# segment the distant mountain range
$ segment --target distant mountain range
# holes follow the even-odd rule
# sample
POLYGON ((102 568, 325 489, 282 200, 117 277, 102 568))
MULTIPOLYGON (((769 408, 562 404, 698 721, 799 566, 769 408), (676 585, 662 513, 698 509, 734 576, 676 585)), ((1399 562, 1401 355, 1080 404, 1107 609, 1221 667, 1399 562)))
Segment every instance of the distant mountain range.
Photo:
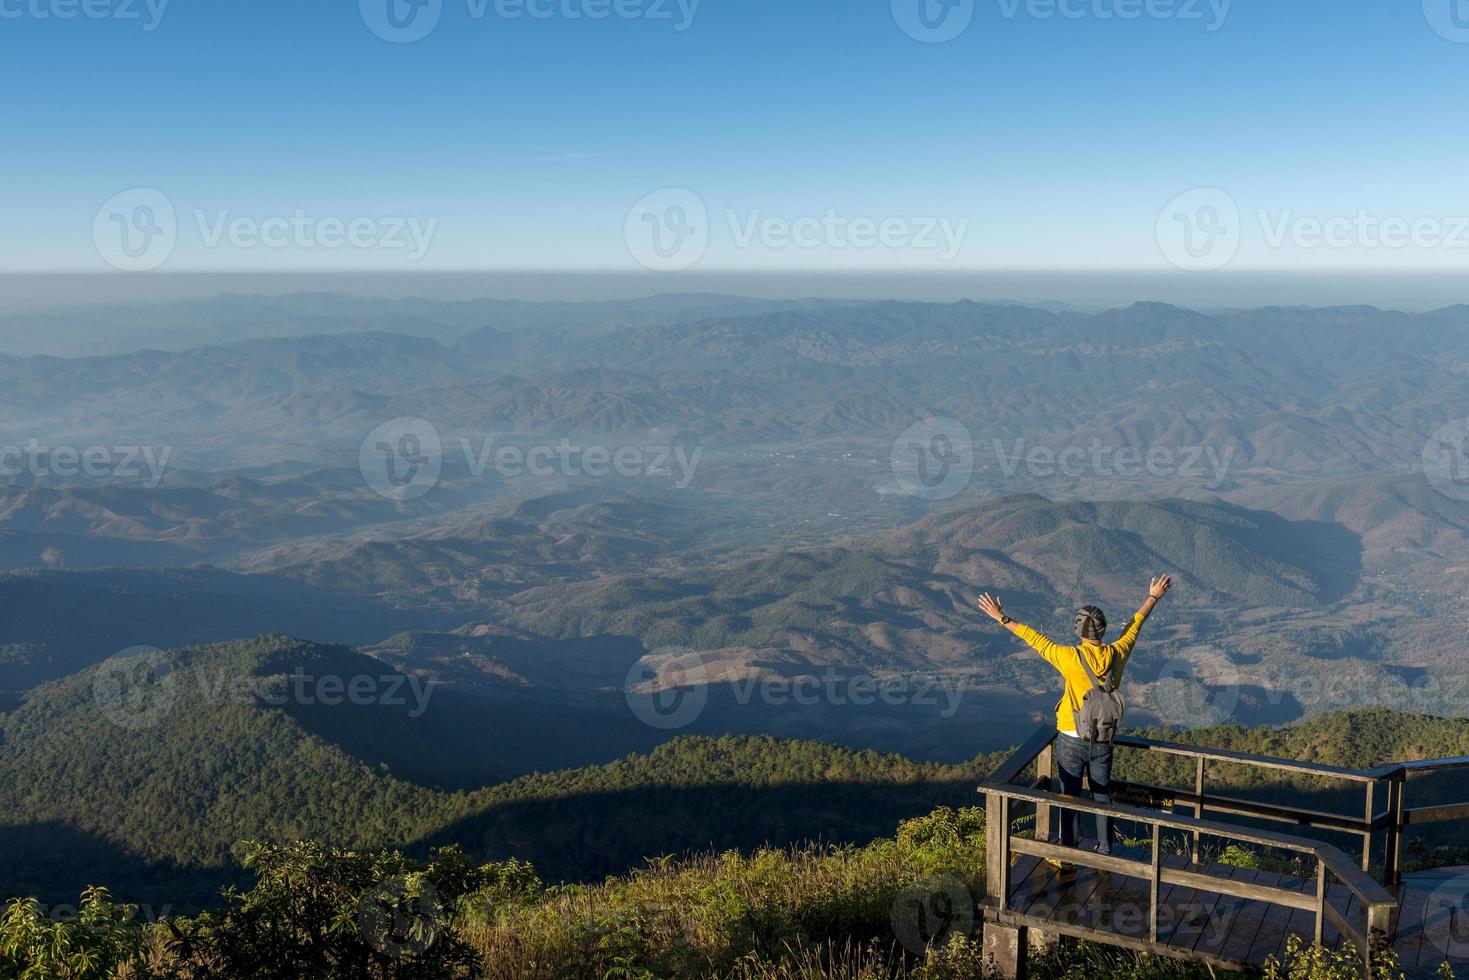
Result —
MULTIPOLYGON (((131 442, 172 446, 179 466, 261 465, 333 452, 350 455, 376 423, 398 416, 424 416, 448 435, 502 432, 677 438, 717 447, 826 439, 889 440, 907 425, 934 414, 967 423, 985 459, 1006 455, 995 443, 1161 447, 1207 446, 1230 454, 1231 468, 1214 490, 1262 481, 1350 475, 1409 467, 1430 432, 1445 421, 1469 415, 1468 360, 1459 341, 1469 307, 1413 315, 1362 308, 1259 310, 1208 315, 1153 303, 1094 314, 974 303, 777 304, 694 296, 589 311, 557 304, 517 306, 513 324, 469 326, 487 313, 454 307, 461 329, 451 335, 356 331, 275 337, 171 352, 139 351, 78 359, 0 357, 0 436, 77 444, 131 442)), ((292 301, 242 301, 267 318, 292 301)))

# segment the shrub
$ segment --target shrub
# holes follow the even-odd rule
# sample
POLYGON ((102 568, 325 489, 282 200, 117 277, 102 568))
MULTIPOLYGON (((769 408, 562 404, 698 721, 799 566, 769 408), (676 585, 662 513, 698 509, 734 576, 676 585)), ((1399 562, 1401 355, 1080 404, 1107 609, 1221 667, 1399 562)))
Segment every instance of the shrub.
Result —
POLYGON ((33 898, 12 902, 0 917, 0 980, 105 980, 115 975, 122 966, 142 955, 141 930, 132 922, 136 909, 115 904, 105 888, 90 888, 82 894, 76 918, 64 921, 52 921, 33 898))
POLYGON ((475 865, 454 847, 440 850, 426 863, 412 862, 399 853, 343 851, 308 842, 269 844, 248 842, 243 846, 245 866, 256 872, 259 882, 248 892, 226 891, 226 911, 172 924, 167 950, 172 963, 158 975, 185 980, 224 977, 257 980, 361 980, 365 978, 432 980, 479 976, 479 956, 454 928, 465 915, 482 914, 485 904, 535 892, 541 886, 527 864, 475 865))

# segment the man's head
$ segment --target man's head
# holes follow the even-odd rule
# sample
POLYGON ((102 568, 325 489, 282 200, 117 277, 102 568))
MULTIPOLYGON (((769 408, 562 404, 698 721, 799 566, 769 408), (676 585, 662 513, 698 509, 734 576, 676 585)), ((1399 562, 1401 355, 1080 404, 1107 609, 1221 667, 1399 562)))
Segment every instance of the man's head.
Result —
POLYGON ((1078 634, 1083 640, 1100 643, 1105 634, 1107 626, 1107 620, 1102 610, 1094 605, 1087 605, 1078 612, 1075 619, 1075 627, 1078 634))

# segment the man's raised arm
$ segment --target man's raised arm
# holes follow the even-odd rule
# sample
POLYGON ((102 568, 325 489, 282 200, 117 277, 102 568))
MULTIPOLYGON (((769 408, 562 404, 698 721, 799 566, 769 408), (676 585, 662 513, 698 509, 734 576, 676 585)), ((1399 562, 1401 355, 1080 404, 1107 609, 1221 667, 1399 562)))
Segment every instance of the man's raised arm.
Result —
POLYGON ((1171 577, 1166 574, 1151 579, 1148 596, 1139 608, 1132 621, 1113 645, 1114 649, 1121 655, 1125 664, 1136 642, 1141 625, 1149 618, 1160 599, 1167 593, 1171 586, 1171 577))
POLYGON ((1025 642, 1049 663, 1056 665, 1060 654, 1069 648, 1060 645, 1028 626, 1012 619, 1005 614, 1001 600, 985 592, 979 600, 979 608, 992 619, 999 623, 1025 642))

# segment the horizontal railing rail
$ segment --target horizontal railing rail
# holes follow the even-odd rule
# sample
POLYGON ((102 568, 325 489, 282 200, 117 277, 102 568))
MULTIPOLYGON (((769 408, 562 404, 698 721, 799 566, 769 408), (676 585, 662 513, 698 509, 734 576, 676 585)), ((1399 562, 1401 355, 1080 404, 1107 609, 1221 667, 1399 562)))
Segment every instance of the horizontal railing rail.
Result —
POLYGON ((1341 779, 1366 783, 1379 781, 1379 777, 1360 770, 1282 759, 1273 757, 1208 748, 1129 735, 1118 735, 1116 745, 1210 761, 1235 764, 1325 778, 1341 779))

